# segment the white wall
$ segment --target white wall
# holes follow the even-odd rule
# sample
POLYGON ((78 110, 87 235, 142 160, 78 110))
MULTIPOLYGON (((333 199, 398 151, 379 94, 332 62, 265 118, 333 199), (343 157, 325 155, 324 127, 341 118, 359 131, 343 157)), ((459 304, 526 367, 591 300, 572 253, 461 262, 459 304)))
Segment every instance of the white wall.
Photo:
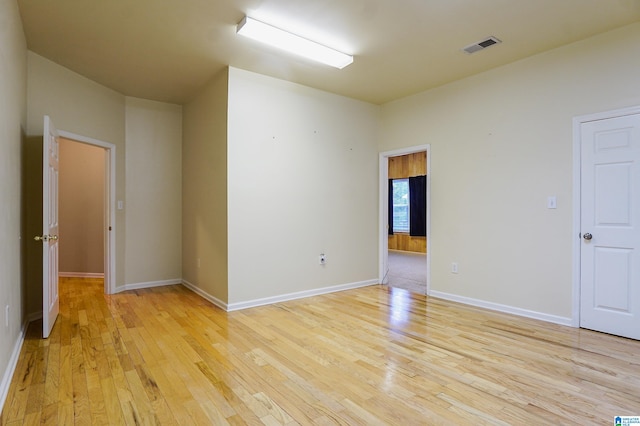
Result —
POLYGON ((640 104, 640 23, 548 52, 410 97, 383 106, 379 146, 381 151, 429 143, 431 147, 431 240, 432 290, 533 311, 563 318, 571 317, 572 264, 572 226, 572 118, 579 115, 640 104), (546 199, 556 194, 558 206, 556 210, 546 209, 546 199), (451 262, 459 262, 459 275, 450 273, 451 262))
POLYGON ((21 270, 21 146, 26 129, 26 44, 17 4, 14 0, 1 0, 0 5, 0 148, 3 152, 0 156, 0 237, 0 304, 0 352, 0 412, 4 403, 10 380, 11 367, 17 356, 19 338, 25 317, 25 292, 21 270), (9 322, 5 325, 5 308, 8 304, 10 308, 9 322))
POLYGON ((181 106, 127 97, 126 102, 126 174, 127 178, 126 193, 126 229, 125 250, 127 254, 125 269, 125 284, 132 285, 153 282, 180 281, 182 275, 181 258, 182 245, 181 228, 181 174, 182 110, 181 106))
POLYGON ((376 136, 379 107, 306 87, 236 69, 229 69, 228 146, 227 165, 228 169, 229 299, 230 304, 370 280, 377 279, 378 209, 378 181, 376 136), (328 263, 324 266, 319 265, 318 256, 322 251, 327 255, 328 263))

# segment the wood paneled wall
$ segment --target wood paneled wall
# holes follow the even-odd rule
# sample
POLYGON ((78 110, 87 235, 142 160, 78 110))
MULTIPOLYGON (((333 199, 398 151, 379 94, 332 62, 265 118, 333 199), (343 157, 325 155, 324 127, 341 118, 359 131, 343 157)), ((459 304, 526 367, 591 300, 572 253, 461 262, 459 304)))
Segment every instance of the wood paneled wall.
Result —
POLYGON ((389 166, 388 175, 389 179, 395 179, 406 178, 414 176, 426 175, 427 173, 426 151, 406 155, 389 158, 389 166))
POLYGON ((389 236, 389 249, 394 250, 414 252, 421 253, 426 253, 426 237, 413 237, 408 234, 404 233, 398 233, 389 236))
MULTIPOLYGON (((389 158, 389 168, 388 173, 389 179, 398 179, 427 174, 427 160, 426 151, 406 155, 389 158)), ((389 236, 389 249, 396 250, 426 253, 426 237, 413 237, 405 233, 397 233, 389 236)))

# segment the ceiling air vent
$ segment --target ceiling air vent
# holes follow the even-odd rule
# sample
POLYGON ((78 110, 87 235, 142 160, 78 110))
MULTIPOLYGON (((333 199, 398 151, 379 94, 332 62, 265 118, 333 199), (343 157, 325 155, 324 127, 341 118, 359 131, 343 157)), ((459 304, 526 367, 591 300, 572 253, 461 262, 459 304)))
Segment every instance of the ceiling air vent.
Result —
POLYGON ((464 51, 468 54, 471 54, 487 48, 494 45, 501 43, 502 41, 493 36, 491 36, 483 40, 472 44, 467 46, 462 49, 464 51))

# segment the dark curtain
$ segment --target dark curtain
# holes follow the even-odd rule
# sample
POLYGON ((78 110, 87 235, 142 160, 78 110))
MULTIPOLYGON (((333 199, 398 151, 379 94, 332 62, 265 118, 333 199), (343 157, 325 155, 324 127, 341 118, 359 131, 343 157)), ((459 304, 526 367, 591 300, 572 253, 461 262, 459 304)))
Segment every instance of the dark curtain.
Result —
POLYGON ((422 236, 426 237, 426 176, 409 177, 410 227, 410 236, 422 236))
POLYGON ((388 233, 389 235, 393 235, 393 180, 389 178, 388 183, 388 233))

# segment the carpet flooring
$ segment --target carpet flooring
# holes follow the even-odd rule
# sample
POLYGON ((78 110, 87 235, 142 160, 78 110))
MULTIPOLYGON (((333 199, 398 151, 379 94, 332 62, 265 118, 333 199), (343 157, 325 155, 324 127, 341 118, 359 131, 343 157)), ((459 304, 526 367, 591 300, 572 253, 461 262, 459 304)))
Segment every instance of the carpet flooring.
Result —
POLYGON ((427 273, 426 258, 426 254, 422 253, 418 253, 389 250, 388 254, 389 266, 389 271, 387 275, 389 286, 403 288, 415 293, 426 294, 426 277, 427 273))

